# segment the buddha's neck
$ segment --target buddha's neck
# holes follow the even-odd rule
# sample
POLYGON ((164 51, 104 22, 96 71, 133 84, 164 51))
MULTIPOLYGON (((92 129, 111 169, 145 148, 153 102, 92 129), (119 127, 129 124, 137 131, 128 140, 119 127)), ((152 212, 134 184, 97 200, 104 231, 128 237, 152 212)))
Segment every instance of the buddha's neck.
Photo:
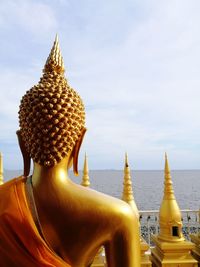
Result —
POLYGON ((50 168, 48 167, 49 168, 40 165, 36 163, 34 163, 34 166, 32 178, 33 187, 36 188, 44 186, 51 186, 56 187, 61 186, 64 184, 68 183, 69 180, 67 167, 68 165, 68 161, 64 159, 61 162, 50 168))

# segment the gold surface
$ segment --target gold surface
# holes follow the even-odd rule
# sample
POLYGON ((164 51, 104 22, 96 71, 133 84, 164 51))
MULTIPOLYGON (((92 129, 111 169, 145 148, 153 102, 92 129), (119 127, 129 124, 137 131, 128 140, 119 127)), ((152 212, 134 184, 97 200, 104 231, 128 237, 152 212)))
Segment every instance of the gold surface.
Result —
POLYGON ((141 266, 144 267, 151 267, 152 265, 151 261, 150 260, 150 250, 149 252, 150 247, 149 246, 143 238, 141 238, 140 241, 141 257, 141 266))
POLYGON ((152 236, 152 240, 155 244, 155 248, 152 248, 151 252, 151 256, 152 266, 154 266, 161 267, 159 266, 168 267, 196 267, 198 266, 197 262, 191 254, 191 252, 194 247, 194 245, 190 242, 186 241, 178 242, 167 242, 159 240, 156 236, 152 236))
POLYGON ((172 184, 169 165, 167 156, 165 153, 165 171, 164 194, 163 199, 161 204, 159 216, 160 220, 159 222, 160 226, 160 232, 158 236, 154 235, 152 236, 152 240, 155 246, 151 251, 151 256, 152 266, 178 267, 193 267, 197 266, 197 261, 192 257, 191 252, 194 246, 191 242, 185 241, 182 232, 182 228, 181 213, 175 198, 174 192, 172 184), (173 231, 173 227, 175 227, 176 231, 173 231))
POLYGON ((91 267, 102 267, 107 266, 106 263, 105 255, 105 251, 103 247, 101 247, 98 252, 94 259, 93 263, 92 263, 91 267))
MULTIPOLYGON (((91 266, 92 267, 102 267, 106 266, 106 264, 105 255, 103 255, 104 249, 104 247, 101 247, 97 253, 91 266)), ((86 153, 85 154, 84 160, 83 173, 81 185, 85 187, 89 187, 90 185, 89 171, 88 164, 88 159, 86 153)))
MULTIPOLYGON (((138 220, 138 226, 140 232, 139 212, 136 204, 135 201, 133 193, 131 177, 131 173, 128 161, 128 156, 126 152, 125 157, 124 174, 123 191, 122 200, 123 200, 129 204, 136 216, 138 220)), ((141 260, 141 266, 146 267, 150 267, 151 265, 150 259, 148 254, 146 254, 149 249, 149 246, 143 238, 140 238, 140 242, 141 260)))
MULTIPOLYGON (((32 146, 35 142, 24 145, 23 142, 27 142, 29 135, 33 138, 32 133, 35 129, 26 125, 27 129, 27 135, 20 139, 20 146, 23 155, 32 151, 34 166, 32 177, 33 189, 34 197, 41 226, 46 240, 54 252, 73 267, 89 267, 101 246, 105 247, 106 258, 108 267, 140 267, 140 242, 137 217, 128 204, 121 200, 106 195, 74 183, 68 178, 68 169, 73 165, 76 173, 79 151, 85 131, 85 126, 83 125, 77 138, 73 141, 69 138, 71 149, 66 150, 67 152, 66 156, 61 158, 53 164, 45 164, 46 161, 35 161, 33 156, 32 146)), ((56 39, 51 55, 44 68, 44 72, 58 71, 58 75, 49 76, 52 79, 50 85, 44 84, 46 91, 50 90, 52 84, 56 83, 56 79, 63 68, 63 63, 61 58, 56 59, 56 48, 58 51, 58 40, 56 39), (51 58, 54 59, 52 64, 51 58)), ((64 118, 68 123, 68 129, 73 128, 75 122, 72 117, 76 115, 75 120, 83 121, 81 117, 82 113, 80 111, 79 117, 72 109, 70 114, 65 113, 64 118)), ((71 137, 70 131, 61 131, 59 122, 57 126, 60 138, 71 137)), ((39 140, 39 144, 45 140, 47 136, 45 132, 41 130, 37 137, 39 140)), ((51 140, 49 148, 50 152, 60 144, 57 139, 55 143, 51 140)), ((28 101, 24 101, 23 106, 22 113, 28 109, 30 104, 28 101)), ((69 94, 67 99, 70 103, 75 92, 69 94)), ((56 116, 64 115, 58 107, 56 116)), ((52 112, 50 104, 46 116, 52 112)), ((34 98, 37 92, 31 96, 34 103, 34 98)), ((21 135, 21 129, 18 135, 19 139, 21 135)), ((60 141, 63 148, 65 144, 60 141)), ((40 128, 44 125, 41 121, 40 128)), ((39 155, 42 157, 44 151, 39 155)), ((22 122, 21 128, 24 126, 22 122)))
POLYGON ((44 72, 38 84, 32 87, 22 98, 19 111, 20 134, 25 146, 26 150, 34 161, 46 167, 52 167, 66 157, 73 148, 76 142, 85 130, 85 114, 83 102, 78 93, 72 88, 68 84, 64 74, 64 67, 60 49, 58 42, 57 36, 43 71, 44 72))
POLYGON ((181 212, 175 197, 173 188, 173 184, 171 178, 170 170, 168 161, 167 154, 165 154, 165 169, 164 190, 164 194, 159 213, 160 233, 159 232, 158 238, 163 241, 176 242, 180 242, 184 240, 183 234, 182 231, 182 227, 181 212), (178 233, 176 237, 173 234, 173 227, 178 227, 177 230, 178 233))
POLYGON ((128 161, 128 156, 126 152, 125 157, 124 174, 123 191, 122 200, 123 200, 129 204, 136 215, 138 219, 138 223, 139 221, 139 214, 137 206, 134 199, 132 186, 131 175, 130 169, 128 161))
POLYGON ((3 156, 1 152, 0 153, 0 185, 4 183, 3 170, 3 156))
POLYGON ((57 34, 53 45, 53 46, 45 64, 43 72, 45 73, 55 71, 58 73, 64 73, 65 69, 64 68, 64 63, 63 58, 61 54, 60 47, 58 39, 58 35, 57 34))
POLYGON ((84 161, 83 172, 82 181, 81 185, 87 187, 91 186, 90 185, 89 171, 88 166, 88 159, 86 153, 85 155, 84 161))

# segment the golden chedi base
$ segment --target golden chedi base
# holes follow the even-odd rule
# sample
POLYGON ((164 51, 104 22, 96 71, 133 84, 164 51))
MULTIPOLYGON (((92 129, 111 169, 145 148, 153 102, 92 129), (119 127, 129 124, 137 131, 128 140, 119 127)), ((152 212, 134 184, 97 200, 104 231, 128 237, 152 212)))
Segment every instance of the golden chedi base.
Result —
POLYGON ((151 252, 151 256, 152 266, 155 267, 161 266, 170 267, 197 267, 198 265, 197 261, 195 260, 191 254, 192 249, 194 248, 194 244, 188 241, 174 242, 165 242, 161 241, 156 237, 158 236, 152 236, 152 240, 155 244, 155 248, 153 248, 151 252))
POLYGON ((149 249, 149 246, 143 238, 142 237, 140 243, 141 241, 141 266, 144 267, 151 267, 152 265, 151 261, 150 260, 150 253, 148 253, 149 249))

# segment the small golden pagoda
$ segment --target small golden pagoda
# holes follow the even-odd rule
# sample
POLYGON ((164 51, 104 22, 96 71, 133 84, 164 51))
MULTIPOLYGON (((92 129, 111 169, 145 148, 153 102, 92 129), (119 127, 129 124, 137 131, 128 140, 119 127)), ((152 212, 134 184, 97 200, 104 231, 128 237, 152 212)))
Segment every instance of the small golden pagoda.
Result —
MULTIPOLYGON (((123 191, 122 200, 123 200, 129 204, 136 215, 138 219, 138 223, 139 223, 138 227, 140 227, 139 218, 139 212, 136 204, 134 199, 132 185, 130 167, 129 169, 128 158, 127 152, 125 155, 124 178, 123 187, 123 191)), ((149 267, 152 266, 151 261, 150 263, 149 255, 145 253, 149 250, 149 246, 143 238, 141 236, 140 240, 141 250, 141 266, 145 267, 149 267)))
POLYGON ((87 187, 91 186, 90 185, 89 171, 88 168, 88 161, 86 153, 85 154, 84 164, 83 171, 82 181, 81 185, 87 187))
POLYGON ((134 212, 137 216, 137 217, 139 221, 139 212, 136 204, 134 199, 132 187, 131 175, 129 166, 128 161, 128 156, 126 152, 125 157, 124 175, 123 190, 122 200, 123 200, 129 204, 134 212))
POLYGON ((4 182, 3 173, 3 157, 1 151, 0 154, 0 184, 1 186, 4 182))
POLYGON ((151 258, 153 266, 167 266, 179 267, 183 266, 192 267, 197 266, 196 260, 192 257, 191 252, 194 246, 191 242, 185 241, 182 231, 182 219, 180 210, 174 194, 168 161, 167 154, 165 154, 165 173, 164 190, 164 194, 159 213, 159 218, 160 232, 157 236, 153 235, 152 240, 156 246, 152 250, 152 256, 151 258))

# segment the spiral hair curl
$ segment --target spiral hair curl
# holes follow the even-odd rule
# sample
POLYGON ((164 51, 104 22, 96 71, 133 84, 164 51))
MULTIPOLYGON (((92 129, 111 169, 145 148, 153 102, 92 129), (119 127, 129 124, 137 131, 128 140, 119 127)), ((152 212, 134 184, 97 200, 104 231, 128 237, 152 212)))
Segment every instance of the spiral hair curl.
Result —
POLYGON ((50 54, 48 58, 43 71, 44 73, 38 84, 32 87, 22 98, 19 110, 19 121, 22 138, 25 144, 27 151, 33 160, 41 165, 48 167, 52 167, 59 162, 72 150, 84 127, 85 123, 85 116, 84 105, 78 93, 68 85, 66 78, 64 76, 64 66, 58 43, 58 39, 57 36, 50 54))

